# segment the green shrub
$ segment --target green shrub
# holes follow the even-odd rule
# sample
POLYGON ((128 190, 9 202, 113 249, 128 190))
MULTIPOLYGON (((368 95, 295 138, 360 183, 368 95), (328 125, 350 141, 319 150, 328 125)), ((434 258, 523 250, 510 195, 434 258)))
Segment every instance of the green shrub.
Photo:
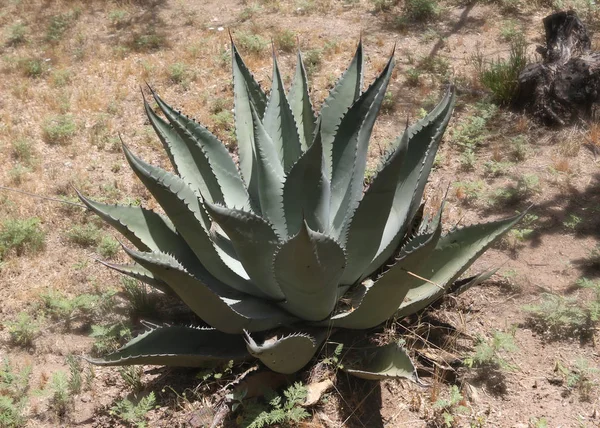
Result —
POLYGON ((0 225, 0 261, 4 258, 9 251, 14 251, 18 257, 26 253, 34 253, 39 251, 43 248, 45 241, 45 234, 41 228, 40 223, 40 218, 34 218, 16 219, 6 219, 0 225))
POLYGON ((0 395, 0 427, 5 428, 15 428, 24 427, 27 423, 27 419, 24 414, 28 399, 27 393, 30 387, 31 366, 26 366, 17 373, 8 358, 4 358, 2 366, 0 369, 0 391, 3 391, 0 395))
POLYGON ((93 246, 99 244, 101 237, 100 229, 94 225, 90 223, 85 225, 76 225, 71 228, 67 233, 68 240, 72 243, 76 244, 82 247, 88 247, 93 246))
POLYGON ((245 32, 241 32, 236 35, 236 42, 245 52, 257 55, 261 54, 269 44, 269 41, 258 35, 245 32))
POLYGON ((294 33, 290 30, 285 30, 278 32, 275 36, 275 44, 284 52, 290 53, 294 51, 296 47, 296 38, 294 33))
POLYGON ((44 140, 49 144, 67 144, 75 134, 77 130, 77 125, 72 115, 68 114, 55 116, 45 120, 42 128, 44 140))
POLYGON ((440 13, 440 9, 437 0, 406 0, 404 13, 407 18, 411 20, 420 21, 424 21, 432 19, 437 17, 440 13))
POLYGON ((96 250, 102 257, 106 258, 110 258, 114 257, 117 253, 119 251, 120 247, 119 243, 115 239, 110 236, 104 235, 97 246, 96 250))

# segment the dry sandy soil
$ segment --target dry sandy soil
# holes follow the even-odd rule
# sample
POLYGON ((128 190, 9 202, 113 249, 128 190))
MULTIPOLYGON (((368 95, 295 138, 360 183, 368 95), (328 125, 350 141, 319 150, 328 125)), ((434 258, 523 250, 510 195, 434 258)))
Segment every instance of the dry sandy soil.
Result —
MULTIPOLYGON (((129 169, 120 150, 118 135, 144 160, 168 168, 168 160, 143 113, 139 88, 149 81, 166 100, 210 127, 228 144, 232 145, 232 99, 227 28, 232 32, 250 68, 265 89, 270 87, 270 39, 274 41, 287 83, 293 72, 296 42, 311 60, 312 99, 317 108, 349 61, 361 34, 366 48, 367 82, 382 68, 395 43, 397 63, 388 101, 372 138, 371 164, 404 127, 405 117, 414 118, 437 99, 450 79, 458 83, 459 102, 430 180, 428 199, 433 202, 449 187, 445 224, 484 222, 533 206, 525 223, 479 260, 474 270, 500 266, 496 275, 482 286, 444 302, 413 323, 390 323, 385 332, 403 334, 417 346, 419 337, 431 339, 415 355, 421 366, 423 386, 403 381, 355 382, 338 372, 335 387, 313 408, 303 426, 411 427, 430 426, 549 427, 600 426, 598 388, 600 360, 597 328, 592 322, 575 327, 549 327, 523 308, 544 303, 544 292, 563 298, 562 307, 585 309, 596 298, 591 291, 574 285, 580 279, 599 280, 600 182, 596 147, 600 147, 600 126, 581 123, 569 129, 545 129, 521 114, 489 105, 472 61, 477 52, 486 61, 508 55, 508 39, 523 35, 531 53, 543 37, 541 19, 553 10, 545 2, 493 1, 476 3, 440 2, 440 17, 422 22, 401 21, 406 5, 401 1, 265 0, 254 3, 235 0, 154 0, 148 1, 2 0, 0 8, 0 228, 7 229, 7 220, 37 218, 46 240, 42 249, 0 251, 0 354, 15 373, 30 365, 29 388, 18 411, 25 426, 128 426, 123 418, 109 412, 123 398, 132 396, 132 390, 118 370, 81 367, 84 386, 61 401, 53 375, 61 371, 72 378, 65 357, 92 353, 91 325, 116 323, 128 305, 119 276, 93 261, 96 257, 124 262, 125 256, 114 251, 113 231, 102 227, 80 208, 12 190, 73 202, 75 187, 95 198, 157 207, 129 169), (465 368, 455 361, 472 356, 478 336, 489 344, 500 331, 514 340, 514 350, 498 349, 494 355, 500 366, 465 368), (103 295, 108 310, 97 301, 74 309, 70 325, 48 299, 53 294, 72 304, 78 294, 103 295), (21 347, 14 343, 15 322, 21 313, 30 315, 20 330, 33 327, 33 342, 21 347), (478 139, 469 155, 459 143, 470 125, 476 131, 465 138, 478 139), (453 384, 461 396, 445 408, 439 404, 448 397, 453 384), (441 338, 436 331, 449 324, 455 329, 441 338)), ((194 371, 147 368, 141 376, 142 394, 155 391, 157 407, 146 414, 149 426, 209 426, 217 392, 241 372, 226 373, 221 381, 200 382, 194 371)), ((578 6, 590 29, 600 30, 598 5, 562 3, 578 6)), ((10 396, 4 367, 1 393, 10 396)), ((236 426, 235 414, 227 417, 225 425, 236 426)))

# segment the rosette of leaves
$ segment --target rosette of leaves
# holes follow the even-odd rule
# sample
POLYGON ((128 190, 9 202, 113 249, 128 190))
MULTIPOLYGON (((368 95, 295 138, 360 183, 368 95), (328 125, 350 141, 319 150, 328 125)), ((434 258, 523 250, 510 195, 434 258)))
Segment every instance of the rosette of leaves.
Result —
MULTIPOLYGON (((130 166, 163 209, 164 215, 138 206, 107 205, 80 196, 84 204, 124 235, 137 249, 124 247, 133 264, 107 266, 180 298, 206 324, 202 327, 166 326, 148 330, 115 352, 92 362, 103 365, 152 364, 186 366, 200 366, 215 360, 238 360, 255 357, 275 372, 292 373, 307 365, 331 333, 342 329, 365 330, 424 309, 447 292, 464 271, 499 237, 517 221, 518 217, 441 232, 441 213, 424 217, 421 201, 431 167, 454 106, 454 89, 450 87, 439 104, 426 117, 409 127, 392 143, 367 189, 363 186, 370 137, 392 74, 393 55, 371 85, 363 90, 363 48, 360 42, 353 59, 324 102, 318 117, 313 113, 305 69, 299 52, 292 87, 286 94, 275 56, 270 96, 263 91, 232 44, 235 121, 238 163, 210 130, 171 107, 151 89, 155 109, 144 99, 145 113, 166 150, 173 167, 173 173, 143 161, 124 145, 124 152, 130 166)), ((362 353, 343 367, 352 374, 368 378, 403 376, 416 379, 415 369, 402 346, 393 343, 362 353)), ((463 281, 462 290, 485 278, 485 274, 463 281)))

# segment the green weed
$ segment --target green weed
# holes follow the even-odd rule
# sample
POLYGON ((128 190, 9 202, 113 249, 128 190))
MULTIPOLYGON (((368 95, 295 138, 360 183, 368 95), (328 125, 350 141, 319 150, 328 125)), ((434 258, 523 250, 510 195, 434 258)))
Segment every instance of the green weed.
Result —
POLYGON ((72 322, 76 319, 82 319, 89 322, 97 309, 102 298, 102 296, 90 294, 80 294, 72 298, 68 297, 59 291, 51 290, 40 295, 43 311, 54 320, 64 322, 65 329, 69 330, 72 322))
POLYGON ((516 366, 507 361, 504 357, 504 353, 517 351, 518 349, 514 341, 514 337, 515 331, 508 333, 498 331, 494 331, 491 338, 487 339, 483 337, 476 337, 475 344, 473 352, 470 356, 464 359, 463 363, 468 367, 487 367, 498 368, 506 370, 515 370, 516 366))
POLYGON ((149 394, 141 398, 135 403, 127 399, 120 400, 111 408, 110 413, 125 422, 138 428, 145 428, 147 425, 146 418, 147 420, 147 413, 156 407, 156 399, 153 391, 149 393, 149 394))
POLYGON ((600 369, 594 367, 590 367, 589 362, 585 359, 578 359, 575 363, 574 367, 569 367, 564 365, 559 361, 556 362, 555 371, 562 375, 566 385, 569 390, 578 390, 581 400, 590 402, 592 401, 593 393, 598 384, 595 377, 600 371, 600 369))
POLYGON ((119 368, 119 372, 126 385, 135 393, 140 392, 143 388, 142 376, 144 372, 143 367, 139 365, 130 365, 119 368))
POLYGON ((116 323, 101 325, 92 325, 90 336, 95 339, 93 350, 96 355, 102 355, 116 350, 124 342, 131 340, 132 336, 131 327, 122 322, 116 322, 116 323))
POLYGON ((33 57, 34 58, 25 58, 19 59, 17 63, 17 67, 20 71, 23 76, 35 79, 41 77, 45 73, 47 69, 45 64, 42 59, 33 57))
POLYGON ((14 368, 8 358, 4 358, 0 371, 0 390, 3 392, 0 395, 0 427, 5 428, 18 428, 26 425, 27 419, 24 414, 28 402, 28 398, 27 394, 30 388, 31 366, 26 366, 18 372, 14 368))
POLYGON ((176 84, 182 84, 188 79, 189 73, 187 66, 183 63, 178 62, 171 65, 168 70, 168 75, 170 81, 176 84))
POLYGON ((525 306, 524 310, 530 313, 530 322, 535 327, 541 329, 547 333, 559 337, 575 333, 586 334, 593 329, 600 319, 600 283, 583 278, 576 282, 577 287, 590 291, 593 297, 585 299, 574 297, 566 297, 552 293, 546 293, 542 294, 540 303, 525 306))
POLYGON ((466 414, 471 410, 466 406, 466 402, 457 385, 452 385, 449 392, 449 397, 446 399, 439 398, 433 405, 437 419, 441 419, 441 422, 448 428, 455 426, 457 419, 457 414, 466 414))
POLYGON ((39 333, 39 325, 30 315, 25 312, 20 312, 16 320, 14 321, 7 321, 4 323, 10 336, 12 343, 19 346, 26 347, 31 347, 35 338, 36 338, 39 333))
POLYGON ((233 402, 236 410, 241 408, 241 426, 244 428, 260 428, 268 426, 277 425, 287 426, 288 425, 297 424, 311 415, 301 405, 305 400, 307 393, 307 389, 299 381, 288 387, 283 393, 283 396, 279 395, 272 391, 265 394, 266 403, 264 404, 254 400, 244 402, 245 395, 244 391, 228 396, 233 402))
POLYGON ((45 241, 45 234, 41 227, 39 218, 34 217, 22 219, 6 219, 0 223, 0 260, 3 260, 9 252, 14 252, 18 256, 28 253, 32 254, 40 251, 44 247, 45 241))
POLYGON ((564 227, 573 231, 577 229, 581 223, 582 222, 582 218, 574 214, 569 214, 568 218, 563 222, 564 227))

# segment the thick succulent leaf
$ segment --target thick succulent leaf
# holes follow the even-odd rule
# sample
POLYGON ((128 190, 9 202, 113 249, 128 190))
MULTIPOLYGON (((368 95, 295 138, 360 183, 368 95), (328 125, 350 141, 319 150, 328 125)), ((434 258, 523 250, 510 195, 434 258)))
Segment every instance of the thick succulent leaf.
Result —
POLYGON ((391 343, 381 347, 375 347, 355 350, 345 357, 343 370, 350 374, 360 378, 372 380, 379 380, 389 378, 405 378, 413 381, 418 382, 417 370, 403 347, 397 343, 391 343))
POLYGON ((286 302, 279 304, 282 308, 304 320, 319 321, 328 317, 333 310, 337 302, 337 291, 339 279, 346 265, 346 260, 344 251, 337 242, 323 234, 313 231, 304 223, 297 234, 284 243, 275 255, 273 266, 275 277, 282 291, 286 298, 286 302))
POLYGON ((315 131, 316 119, 310 97, 306 71, 302 59, 300 51, 297 52, 297 64, 292 86, 288 95, 289 103, 295 119, 300 139, 301 147, 302 151, 306 151, 313 141, 313 136, 315 131))
POLYGON ((266 108, 267 102, 266 96, 244 63, 234 43, 232 41, 232 54, 235 122, 237 144, 238 146, 239 164, 242 177, 248 189, 251 196, 251 203, 254 210, 259 214, 258 200, 252 200, 252 193, 257 194, 256 189, 258 188, 254 146, 254 129, 252 115, 253 106, 261 119, 266 108))
POLYGON ((305 334, 294 334, 280 338, 270 339, 259 345, 252 338, 249 334, 245 335, 248 352, 253 356, 261 360, 267 367, 276 372, 287 374, 293 373, 303 368, 313 357, 326 336, 326 331, 318 331, 315 337, 305 334))
POLYGON ((174 166, 181 177, 193 190, 197 190, 204 199, 231 207, 249 209, 249 196, 233 160, 228 151, 221 141, 203 126, 172 108, 161 99, 153 90, 153 96, 159 107, 172 125, 168 125, 152 111, 146 103, 146 110, 149 118, 171 157, 174 166), (170 130, 169 134, 163 133, 170 130))
POLYGON ((281 243, 277 234, 271 225, 264 219, 252 213, 230 209, 221 206, 205 203, 208 212, 214 221, 222 228, 229 238, 243 266, 255 285, 271 298, 281 300, 284 296, 275 279, 272 269, 273 256, 281 243))
POLYGON ((167 283, 157 278, 148 270, 137 264, 130 264, 126 265, 120 264, 116 264, 100 260, 97 260, 105 266, 110 268, 118 272, 129 276, 145 283, 167 294, 175 294, 174 292, 167 283))
POLYGON ((341 242, 345 244, 346 235, 344 230, 350 220, 363 191, 363 182, 368 150, 368 145, 375 121, 379 112, 391 75, 393 67, 393 57, 390 57, 388 63, 374 82, 359 98, 352 106, 343 118, 335 136, 332 149, 331 212, 331 228, 333 235, 339 238, 341 242))
POLYGON ((136 174, 153 195, 177 229, 185 231, 184 238, 201 263, 214 277, 236 289, 257 296, 268 297, 249 281, 247 274, 239 261, 214 246, 209 234, 210 222, 196 194, 178 176, 146 163, 131 153, 125 146, 124 151, 127 159, 136 174))
POLYGON ((351 106, 359 97, 361 93, 363 81, 363 69, 364 63, 363 54, 362 39, 358 45, 356 52, 350 64, 329 94, 322 106, 318 121, 320 125, 325 162, 325 166, 329 179, 331 179, 332 163, 332 150, 333 142, 343 117, 344 117, 351 106))
POLYGON ((385 272, 373 284, 363 283, 355 292, 354 299, 352 300, 353 310, 337 314, 330 319, 331 326, 355 329, 367 329, 381 324, 393 316, 411 288, 423 281, 413 275, 425 261, 430 258, 441 236, 441 225, 434 233, 417 236, 406 244, 396 263, 385 272))
POLYGON ((440 239, 436 248, 429 259, 415 271, 418 275, 429 280, 418 282, 412 286, 396 315, 402 317, 412 314, 426 307, 443 295, 448 287, 479 257, 499 238, 505 233, 525 215, 525 213, 499 221, 475 225, 453 230, 440 239))
POLYGON ((288 102, 275 55, 273 53, 273 71, 272 86, 270 96, 265 113, 263 121, 265 129, 272 139, 275 150, 283 167, 284 171, 288 171, 297 160, 302 153, 299 134, 296 126, 296 122, 292 111, 288 102))
POLYGON ((320 133, 317 132, 314 142, 294 165, 285 179, 283 191, 283 199, 286 224, 289 236, 296 235, 305 221, 311 229, 324 233, 328 228, 329 217, 330 183, 322 167, 324 161, 320 133))
POLYGON ((144 253, 132 250, 126 250, 132 259, 169 285, 188 307, 209 325, 223 332, 233 334, 240 333, 244 330, 255 331, 261 331, 274 328, 293 319, 283 311, 265 300, 252 297, 232 290, 225 284, 221 283, 213 277, 206 270, 198 269, 193 275, 189 272, 171 256, 160 253, 144 253))
POLYGON ((135 245, 140 250, 160 251, 172 254, 184 263, 189 264, 197 263, 196 257, 186 242, 169 219, 162 215, 138 206, 109 205, 88 199, 78 192, 77 193, 81 201, 101 218, 112 226, 135 245))
MULTIPOLYGON (((376 256, 362 277, 366 277, 379 268, 394 252, 402 240, 413 217, 420 206, 424 188, 442 137, 451 116, 455 99, 453 86, 451 87, 442 100, 428 115, 407 130, 409 136, 408 149, 406 154, 393 203, 376 256)), ((396 145, 400 144, 401 138, 398 138, 396 145)))
POLYGON ((372 261, 379 248, 391 208, 393 204, 397 185, 408 146, 408 134, 406 131, 399 144, 393 151, 366 191, 356 210, 349 226, 346 247, 348 265, 341 280, 341 284, 351 284, 360 278, 372 261))
POLYGON ((226 334, 217 330, 178 326, 168 326, 150 330, 138 336, 117 351, 102 358, 85 358, 91 363, 104 366, 117 366, 139 364, 197 367, 213 361, 243 360, 249 357, 242 335, 226 334))
POLYGON ((259 201, 262 217, 265 218, 272 224, 279 236, 283 237, 287 236, 283 204, 283 191, 284 171, 275 149, 273 142, 259 118, 256 110, 252 107, 252 116, 254 129, 255 159, 257 175, 257 188, 250 189, 251 198, 259 201))

